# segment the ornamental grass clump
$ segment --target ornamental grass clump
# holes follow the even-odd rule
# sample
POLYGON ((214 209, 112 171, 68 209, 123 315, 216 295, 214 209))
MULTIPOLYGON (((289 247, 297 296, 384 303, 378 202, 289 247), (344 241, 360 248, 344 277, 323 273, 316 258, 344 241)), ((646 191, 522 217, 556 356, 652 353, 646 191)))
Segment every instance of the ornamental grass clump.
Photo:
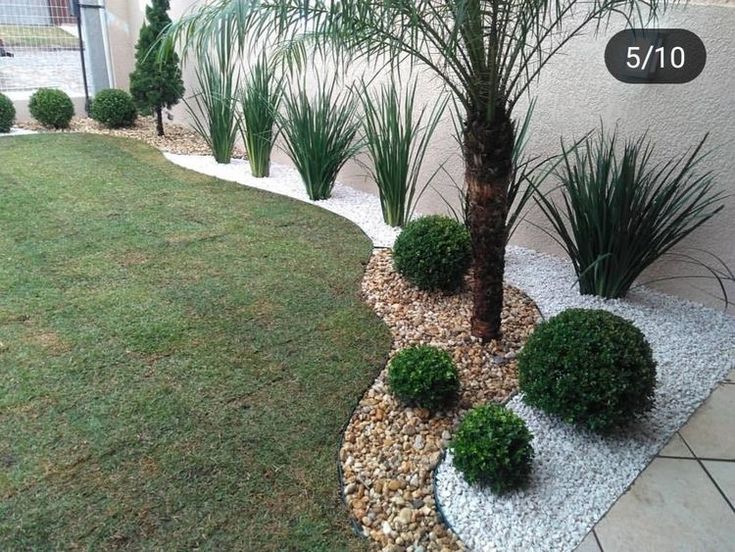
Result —
POLYGON ((403 99, 394 79, 382 88, 376 99, 365 89, 362 100, 365 117, 363 125, 368 151, 372 164, 370 172, 378 187, 384 221, 391 226, 402 226, 409 220, 417 202, 431 179, 421 190, 417 190, 419 174, 430 139, 437 126, 446 106, 446 100, 438 102, 429 114, 424 106, 417 114, 414 108, 417 83, 413 82, 403 99))
POLYGON ((214 46, 210 50, 200 52, 195 70, 196 81, 198 85, 198 92, 184 102, 192 119, 194 128, 210 148, 217 163, 228 164, 231 160, 237 136, 239 124, 238 105, 239 69, 234 57, 229 28, 224 28, 216 38, 214 46))
POLYGON ((627 424, 652 407, 656 380, 656 366, 650 346, 642 333, 632 322, 603 310, 569 309, 537 326, 518 356, 519 387, 523 391, 525 402, 561 419, 597 432, 607 432, 627 424))
POLYGON ((453 464, 463 475, 467 482, 490 488, 495 493, 501 494, 520 488, 526 484, 531 474, 534 452, 531 443, 533 436, 522 419, 513 412, 498 404, 491 403, 473 409, 465 415, 449 446, 452 453, 453 464))
POLYGON ((105 126, 109 128, 119 128, 132 126, 137 117, 137 109, 134 101, 131 95, 125 91, 117 89, 107 89, 101 91, 95 96, 90 108, 90 114, 92 118, 105 126))
POLYGON ((411 283, 421 289, 430 291, 437 290, 448 292, 455 292, 461 287, 472 260, 470 236, 466 227, 452 218, 438 215, 432 215, 419 218, 408 223, 395 241, 393 254, 394 264, 397 271, 411 283))
POLYGON ((320 81, 314 95, 310 97, 302 85, 284 96, 284 112, 280 119, 280 125, 287 153, 301 176, 310 200, 322 200, 330 197, 339 171, 349 159, 360 150, 361 144, 355 140, 360 124, 359 120, 355 115, 356 103, 349 92, 338 92, 336 79, 329 85, 320 81))
POLYGON ((390 362, 388 368, 388 383, 392 393, 404 403, 421 407, 431 410, 436 410, 450 406, 456 401, 460 386, 459 378, 455 364, 449 353, 436 347, 428 346, 417 346, 404 349, 397 353, 390 362))
POLYGON ((561 180, 561 201, 555 201, 548 196, 536 193, 535 200, 553 227, 556 235, 552 235, 570 257, 579 282, 580 292, 608 298, 624 297, 644 270, 665 254, 686 264, 702 266, 717 280, 726 300, 728 295, 722 281, 734 277, 724 264, 715 268, 689 254, 670 252, 673 247, 723 209, 724 193, 715 191, 715 182, 710 172, 697 171, 707 155, 701 154, 707 136, 688 154, 657 163, 653 161, 654 147, 646 136, 633 140, 626 140, 621 151, 616 134, 607 137, 603 131, 572 148, 563 147, 563 162, 558 173, 561 180))
POLYGON ((253 66, 243 83, 243 89, 240 97, 242 117, 240 123, 240 131, 246 150, 252 176, 257 177, 268 177, 270 172, 271 154, 277 135, 276 126, 276 119, 283 94, 282 79, 276 75, 273 67, 263 55, 253 66))
POLYGON ((0 93, 0 133, 9 133, 14 122, 16 113, 13 102, 4 94, 0 93))
POLYGON ((69 95, 59 89, 45 88, 39 88, 31 97, 29 103, 29 110, 32 116, 40 123, 46 127, 57 129, 67 129, 74 114, 74 107, 69 95))

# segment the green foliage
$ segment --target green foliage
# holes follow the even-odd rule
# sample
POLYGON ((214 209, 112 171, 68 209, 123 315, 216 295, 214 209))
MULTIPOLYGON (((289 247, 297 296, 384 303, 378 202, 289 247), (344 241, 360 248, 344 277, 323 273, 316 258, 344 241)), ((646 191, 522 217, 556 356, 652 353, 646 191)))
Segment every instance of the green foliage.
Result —
POLYGON ((448 292, 455 292, 462 286, 464 277, 471 264, 472 257, 470 236, 466 226, 446 216, 432 215, 419 218, 408 223, 395 241, 393 256, 396 270, 418 288, 426 290, 440 290, 448 292))
POLYGON ((309 198, 313 200, 329 199, 339 171, 347 161, 357 153, 362 145, 354 140, 361 123, 355 115, 356 105, 349 92, 337 92, 337 80, 328 85, 323 81, 319 82, 314 96, 310 98, 303 85, 299 85, 296 90, 291 90, 284 97, 284 113, 280 118, 280 124, 287 152, 303 180, 309 198))
MULTIPOLYGON (((169 109, 183 97, 185 91, 177 54, 173 52, 161 52, 159 38, 162 32, 172 23, 168 13, 170 0, 153 0, 151 5, 146 7, 146 21, 141 28, 135 54, 136 62, 134 71, 130 76, 130 91, 138 108, 145 114, 153 112, 160 116, 160 112, 164 107, 169 109)), ((159 129, 159 134, 163 133, 162 125, 159 129)))
POLYGON ((277 115, 283 94, 282 79, 276 76, 273 66, 265 56, 261 56, 244 80, 241 98, 241 111, 242 115, 240 127, 242 138, 245 145, 252 175, 256 177, 265 177, 269 176, 272 149, 277 135, 275 128, 277 115))
POLYGON ((496 493, 503 493, 522 487, 528 481, 532 468, 534 453, 531 443, 533 436, 522 419, 513 412, 500 405, 491 403, 473 409, 465 415, 449 446, 451 451, 454 465, 469 483, 486 486, 496 493))
POLYGON ((14 122, 16 113, 13 103, 6 95, 0 93, 0 133, 9 133, 14 122))
POLYGON ((29 103, 29 109, 31 114, 38 122, 47 127, 58 129, 67 129, 74 114, 74 106, 69 96, 64 92, 58 89, 44 88, 39 88, 31 97, 29 103))
POLYGON ((391 226, 403 226, 410 218, 417 202, 426 186, 417 192, 417 184, 422 163, 431 137, 438 124, 446 106, 446 100, 438 102, 427 117, 425 106, 416 115, 414 108, 417 82, 410 86, 403 99, 394 78, 382 88, 378 97, 374 99, 365 89, 362 100, 365 115, 364 128, 368 151, 372 161, 371 174, 378 187, 384 220, 391 226))
POLYGON ((239 126, 238 102, 237 98, 239 86, 239 72, 236 60, 233 56, 229 33, 224 30, 217 38, 213 47, 214 52, 198 58, 195 72, 199 90, 193 97, 185 101, 188 112, 192 119, 195 130, 209 146, 217 163, 230 163, 233 152, 239 126))
POLYGON ((687 264, 704 266, 720 283, 723 294, 727 296, 722 280, 734 278, 728 268, 711 267, 689 254, 677 254, 669 250, 723 209, 724 192, 715 192, 715 182, 710 172, 697 174, 696 170, 706 155, 700 155, 706 136, 690 154, 659 163, 653 161, 654 147, 646 136, 633 140, 626 140, 621 155, 616 133, 608 138, 602 129, 596 136, 585 138, 583 147, 563 148, 563 164, 560 173, 562 198, 559 202, 537 193, 536 201, 554 228, 556 241, 563 247, 572 261, 582 293, 611 298, 623 297, 646 268, 666 254, 687 264))
POLYGON ((134 123, 137 117, 137 111, 135 103, 130 94, 123 90, 115 89, 107 89, 99 92, 94 98, 90 107, 90 114, 92 118, 109 128, 129 127, 134 123))
POLYGON ((605 432, 626 424, 651 407, 655 388, 656 366, 650 346, 641 331, 630 321, 603 310, 569 309, 537 326, 518 357, 519 386, 524 393, 526 402, 568 422, 578 424, 594 431, 605 432))
POLYGON ((453 360, 448 352, 432 346, 417 346, 404 349, 397 353, 390 362, 388 368, 388 383, 392 393, 405 403, 418 406, 432 410, 440 409, 451 405, 457 398, 460 386, 458 374, 453 360))
POLYGON ((396 0, 383 2, 372 0, 214 0, 177 21, 166 35, 166 48, 172 50, 178 43, 185 51, 203 51, 208 41, 225 27, 232 29, 242 52, 265 43, 276 44, 290 63, 308 63, 312 54, 328 52, 343 73, 351 70, 356 59, 378 68, 417 67, 432 76, 456 103, 456 123, 461 126, 466 180, 472 175, 478 180, 468 201, 479 202, 480 192, 493 198, 485 207, 469 209, 477 267, 473 333, 486 340, 499 335, 503 299, 501 281, 504 268, 503 245, 508 233, 504 220, 513 207, 508 201, 512 177, 515 109, 551 61, 572 39, 590 30, 604 27, 614 13, 633 26, 645 27, 676 0, 583 0, 531 1, 463 0, 430 1, 396 0))

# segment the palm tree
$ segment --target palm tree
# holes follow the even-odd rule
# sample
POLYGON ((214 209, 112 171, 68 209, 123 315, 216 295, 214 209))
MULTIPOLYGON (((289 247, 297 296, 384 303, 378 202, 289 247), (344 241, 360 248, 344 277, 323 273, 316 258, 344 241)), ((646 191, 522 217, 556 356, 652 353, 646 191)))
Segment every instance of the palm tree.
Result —
POLYGON ((472 334, 486 341, 499 337, 503 296, 503 276, 510 186, 513 180, 515 135, 514 108, 546 65, 570 40, 588 28, 600 29, 614 13, 622 15, 631 23, 634 17, 644 23, 655 18, 671 0, 214 0, 172 24, 165 41, 169 50, 179 44, 184 51, 206 48, 208 41, 225 27, 232 29, 240 49, 261 46, 265 37, 287 53, 301 58, 313 50, 328 51, 338 60, 364 58, 395 67, 405 63, 423 66, 444 83, 456 102, 462 138, 469 225, 472 237, 474 274, 472 334))

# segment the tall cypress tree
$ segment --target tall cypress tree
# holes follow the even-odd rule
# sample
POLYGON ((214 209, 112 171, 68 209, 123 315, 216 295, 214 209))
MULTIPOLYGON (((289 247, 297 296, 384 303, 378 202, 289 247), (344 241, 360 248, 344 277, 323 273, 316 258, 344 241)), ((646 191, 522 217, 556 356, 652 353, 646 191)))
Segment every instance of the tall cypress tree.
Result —
POLYGON ((170 6, 168 0, 153 0, 151 6, 146 7, 146 16, 147 22, 142 25, 136 47, 136 68, 130 76, 130 91, 140 110, 144 113, 154 112, 156 116, 157 132, 160 137, 164 135, 162 111, 165 106, 168 110, 181 99, 185 91, 178 56, 173 52, 163 61, 158 59, 160 45, 157 41, 161 33, 171 22, 168 12, 170 6))

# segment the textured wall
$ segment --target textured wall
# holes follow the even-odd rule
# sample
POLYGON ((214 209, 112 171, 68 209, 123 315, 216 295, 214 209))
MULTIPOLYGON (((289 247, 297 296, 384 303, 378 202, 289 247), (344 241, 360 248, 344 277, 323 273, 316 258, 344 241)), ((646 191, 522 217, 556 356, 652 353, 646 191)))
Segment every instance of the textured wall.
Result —
MULTIPOLYGON (((649 129, 662 154, 679 152, 698 141, 705 132, 711 132, 710 145, 719 147, 709 160, 708 168, 718 173, 720 185, 731 193, 735 192, 735 87, 735 3, 719 0, 680 7, 663 17, 658 26, 686 28, 696 33, 703 39, 708 51, 708 64, 704 71, 694 82, 683 85, 628 85, 616 81, 606 70, 603 57, 607 37, 624 28, 623 21, 613 21, 608 33, 596 37, 591 34, 580 38, 568 45, 563 54, 550 63, 532 92, 538 99, 528 151, 532 154, 546 155, 557 152, 560 135, 571 139, 597 127, 602 120, 608 128, 618 124, 622 135, 636 135, 649 129)), ((127 75, 132 68, 132 48, 142 19, 141 0, 107 0, 110 17, 111 39, 119 86, 127 86, 127 75)), ((698 232, 686 245, 709 249, 735 267, 735 231, 731 222, 735 213, 735 199, 730 198, 726 213, 698 232)), ((430 173, 438 163, 446 162, 446 169, 461 182, 462 170, 456 144, 452 137, 452 125, 448 120, 436 134, 425 172, 430 173)), ((664 290, 714 305, 722 304, 708 295, 717 292, 716 283, 699 280, 691 281, 678 280, 659 284, 664 290)), ((514 242, 543 251, 559 252, 554 243, 533 225, 525 224, 514 237, 514 242)), ((341 180, 358 188, 374 190, 372 183, 365 178, 363 169, 353 162, 342 173, 341 180)), ((429 79, 422 79, 420 100, 430 103, 435 101, 442 86, 429 79)), ((437 193, 429 190, 420 205, 423 211, 441 211, 445 206, 437 193)), ((437 189, 449 200, 456 196, 447 177, 436 181, 437 189)), ((172 0, 172 17, 179 15, 198 0, 172 0)), ((648 277, 660 277, 682 272, 662 263, 648 277)), ((183 109, 177 108, 177 117, 183 117, 183 109)), ((529 219, 541 222, 532 212, 529 219)), ((519 115, 526 107, 520 106, 519 115)), ((189 66, 185 73, 192 74, 189 66)))

